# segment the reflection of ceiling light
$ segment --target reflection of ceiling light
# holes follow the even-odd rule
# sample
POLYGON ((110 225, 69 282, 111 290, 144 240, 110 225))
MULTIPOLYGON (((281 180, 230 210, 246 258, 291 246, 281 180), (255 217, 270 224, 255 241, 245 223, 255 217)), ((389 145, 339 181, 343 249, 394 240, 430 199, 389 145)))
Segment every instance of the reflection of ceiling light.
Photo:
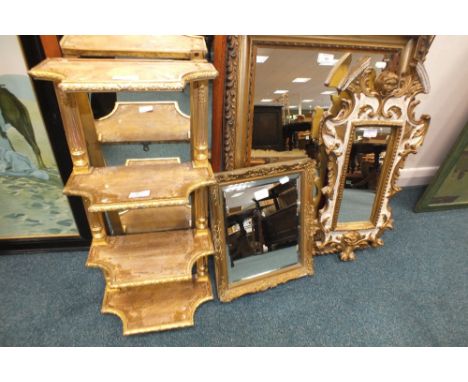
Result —
POLYGON ((375 67, 379 69, 383 69, 386 68, 387 64, 387 63, 383 61, 379 61, 375 63, 375 67))
POLYGON ((276 269, 271 269, 273 270, 269 270, 264 272, 259 273, 255 273, 255 274, 251 276, 244 277, 240 280, 247 280, 252 278, 256 278, 260 276, 271 272, 275 270, 278 270, 276 269))
POLYGON ((330 95, 335 93, 335 91, 325 91, 320 94, 324 95, 330 95))
POLYGON ((235 198, 240 196, 244 194, 244 192, 239 192, 234 194, 230 197, 232 198, 235 198))
POLYGON ((338 60, 339 59, 335 59, 333 54, 319 53, 318 55, 317 62, 319 65, 324 66, 333 66, 338 60))
POLYGON ((228 187, 223 188, 223 191, 227 193, 234 191, 240 191, 245 189, 251 187, 253 182, 247 182, 243 183, 237 184, 226 186, 228 187))
POLYGON ((265 188, 255 192, 254 195, 254 196, 256 200, 260 200, 268 197, 269 196, 269 192, 267 188, 265 188))
POLYGON ((261 99, 261 102, 273 102, 273 99, 261 99))
POLYGON ((290 104, 289 109, 296 109, 297 107, 297 105, 291 105, 290 104))
POLYGON ((263 63, 267 61, 269 57, 270 56, 265 56, 257 55, 256 58, 256 62, 259 63, 263 63))
POLYGON ((284 184, 289 182, 289 177, 287 176, 283 176, 285 177, 281 177, 279 180, 280 184, 284 184))
POLYGON ((302 100, 302 103, 311 103, 315 100, 313 99, 306 99, 302 100))
POLYGON ((276 90, 275 89, 274 94, 283 94, 288 93, 288 90, 276 90))
POLYGON ((311 78, 303 78, 300 77, 296 78, 291 82, 296 83, 305 83, 311 80, 311 78))

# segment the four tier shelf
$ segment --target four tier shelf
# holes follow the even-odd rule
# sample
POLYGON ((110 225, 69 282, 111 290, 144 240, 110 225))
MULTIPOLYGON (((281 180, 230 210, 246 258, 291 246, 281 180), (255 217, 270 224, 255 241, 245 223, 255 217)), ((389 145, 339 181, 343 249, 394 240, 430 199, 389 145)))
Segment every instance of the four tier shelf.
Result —
POLYGON ((67 195, 79 196, 83 199, 93 239, 86 265, 102 269, 106 282, 102 312, 116 314, 122 319, 124 335, 193 325, 195 310, 202 303, 213 298, 206 259, 214 250, 208 223, 206 187, 216 182, 208 159, 208 82, 217 76, 216 70, 205 58, 207 51, 204 39, 198 36, 65 36, 60 43, 65 57, 47 59, 32 69, 29 74, 38 79, 53 81, 60 107, 68 144, 74 168, 64 190, 67 195), (101 145, 120 143, 175 142, 188 141, 191 146, 191 163, 181 163, 176 159, 130 160, 123 166, 106 166, 101 145), (190 117, 181 112, 176 102, 168 101, 142 102, 117 102, 113 111, 103 118, 95 119, 89 101, 89 93, 182 91, 190 85, 190 117), (106 227, 106 219, 111 228, 106 227))

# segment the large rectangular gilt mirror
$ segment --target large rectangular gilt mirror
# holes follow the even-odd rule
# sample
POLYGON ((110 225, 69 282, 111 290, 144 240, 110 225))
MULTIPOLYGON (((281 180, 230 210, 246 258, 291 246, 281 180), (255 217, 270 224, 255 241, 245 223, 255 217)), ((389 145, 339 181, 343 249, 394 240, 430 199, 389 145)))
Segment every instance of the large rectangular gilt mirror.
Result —
POLYGON ((218 185, 211 187, 211 223, 216 254, 215 259, 218 293, 220 301, 229 301, 242 295, 263 290, 292 279, 312 274, 312 263, 313 249, 309 234, 313 229, 314 220, 311 201, 314 191, 315 168, 313 161, 307 159, 302 161, 295 161, 260 166, 250 169, 244 169, 216 174, 218 185))
POLYGON ((227 95, 234 91, 237 97, 226 97, 225 114, 225 169, 231 169, 293 159, 318 158, 318 125, 313 123, 319 112, 328 111, 332 105, 329 96, 337 93, 334 89, 327 88, 324 84, 330 70, 345 53, 352 52, 356 60, 365 57, 371 57, 371 65, 380 71, 395 64, 409 39, 404 36, 229 36, 232 40, 232 51, 228 56, 228 70, 227 95))

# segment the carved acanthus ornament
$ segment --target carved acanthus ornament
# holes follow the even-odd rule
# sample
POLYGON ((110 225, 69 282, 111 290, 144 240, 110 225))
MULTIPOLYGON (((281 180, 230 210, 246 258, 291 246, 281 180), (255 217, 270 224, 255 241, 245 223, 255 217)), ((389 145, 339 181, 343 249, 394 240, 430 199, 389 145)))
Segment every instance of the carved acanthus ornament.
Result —
POLYGON ((332 107, 324 114, 321 124, 320 140, 328 155, 328 172, 326 185, 321 190, 326 199, 325 204, 320 213, 321 239, 317 245, 320 253, 341 252, 341 259, 345 261, 355 259, 354 248, 383 245, 382 235, 384 230, 392 228, 393 221, 389 204, 389 199, 400 190, 397 183, 402 168, 408 155, 416 152, 423 142, 430 120, 429 116, 423 115, 418 119, 415 115, 415 109, 419 102, 416 98, 419 94, 429 92, 429 84, 422 62, 413 65, 403 76, 391 70, 384 70, 380 73, 370 66, 370 60, 361 60, 355 69, 348 70, 352 55, 346 54, 340 61, 329 76, 328 85, 337 89, 337 95, 332 96, 332 107), (344 228, 342 224, 337 230, 337 223, 352 142, 352 135, 356 126, 388 126, 394 130, 393 140, 387 148, 385 171, 380 174, 378 191, 368 227, 361 229, 344 228), (347 75, 337 74, 339 70, 344 71, 347 75))

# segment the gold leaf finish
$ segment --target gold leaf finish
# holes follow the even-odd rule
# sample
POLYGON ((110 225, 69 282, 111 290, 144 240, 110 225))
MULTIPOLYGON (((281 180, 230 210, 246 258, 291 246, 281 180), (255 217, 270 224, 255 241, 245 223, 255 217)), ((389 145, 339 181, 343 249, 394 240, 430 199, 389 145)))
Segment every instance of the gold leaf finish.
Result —
POLYGON ((195 311, 200 304, 213 299, 211 287, 208 277, 193 280, 176 282, 168 284, 159 284, 128 288, 111 289, 106 287, 101 313, 110 313, 119 316, 123 323, 123 334, 127 335, 180 328, 193 325, 195 311))
POLYGON ((192 269, 195 261, 214 252, 211 237, 208 231, 200 232, 192 229, 119 236, 109 236, 105 245, 92 246, 87 262, 87 266, 103 268, 106 275, 107 285, 111 288, 146 285, 172 281, 187 280, 192 279, 192 269))
POLYGON ((58 87, 65 92, 92 92, 155 91, 182 91, 189 82, 213 79, 219 74, 211 63, 195 61, 155 60, 142 60, 137 63, 131 59, 114 59, 110 60, 96 59, 64 58, 51 58, 45 60, 28 72, 35 78, 58 82, 58 87))
POLYGON ((190 141, 190 117, 182 113, 177 102, 163 101, 157 102, 117 102, 113 111, 108 115, 100 119, 95 122, 98 139, 101 143, 161 142, 168 141, 190 141))
POLYGON ((66 36, 60 41, 65 58, 48 58, 29 71, 31 76, 43 80, 53 81, 62 116, 68 146, 73 162, 73 171, 64 189, 65 194, 82 196, 93 240, 87 265, 102 269, 107 285, 101 312, 116 314, 123 320, 124 334, 131 334, 170 329, 193 325, 194 312, 200 304, 213 298, 206 259, 214 250, 208 225, 206 187, 215 184, 215 178, 208 160, 208 96, 209 80, 218 76, 214 66, 203 59, 207 52, 204 38, 200 36, 66 36), (192 147, 191 163, 180 163, 180 158, 161 158, 127 159, 125 166, 107 167, 102 152, 102 143, 163 142, 170 141, 189 141, 192 147), (106 92, 183 91, 190 85, 190 117, 181 112, 176 102, 118 102, 110 114, 98 120, 94 119, 88 93, 106 92))
POLYGON ((174 206, 154 208, 136 209, 126 210, 119 213, 119 215, 123 228, 123 232, 129 234, 136 233, 155 232, 167 230, 177 230, 190 228, 191 224, 191 220, 192 210, 190 205, 183 205, 181 206, 174 206))
POLYGON ((63 54, 67 56, 88 56, 95 57, 126 56, 146 58, 187 59, 201 59, 207 54, 207 50, 204 38, 201 36, 175 36, 153 35, 67 35, 61 39, 60 44, 63 54))
POLYGON ((246 294, 260 292, 291 280, 313 274, 313 256, 315 252, 313 241, 318 225, 312 191, 318 179, 315 161, 307 159, 282 162, 235 170, 216 174, 217 185, 210 187, 211 219, 211 227, 215 252, 215 266, 218 298, 223 302, 227 302, 246 294), (221 194, 221 186, 228 184, 239 183, 278 176, 290 175, 290 174, 300 173, 300 209, 300 224, 298 228, 300 232, 299 253, 298 263, 260 276, 232 283, 228 282, 227 258, 224 217, 224 203, 221 194))
POLYGON ((94 212, 112 211, 136 208, 184 205, 189 204, 189 194, 197 188, 214 184, 215 180, 210 167, 204 167, 194 168, 191 163, 173 164, 169 163, 151 165, 92 168, 88 174, 76 174, 72 173, 63 191, 68 195, 76 195, 84 197, 90 200, 89 211, 94 212), (132 198, 132 194, 144 196, 132 198))
MULTIPOLYGON (((400 73, 387 69, 378 74, 375 69, 368 67, 361 67, 358 75, 348 81, 345 76, 340 82, 347 84, 338 93, 333 100, 335 107, 324 114, 321 124, 321 143, 328 153, 328 183, 321 191, 326 198, 325 203, 319 214, 321 228, 320 239, 317 244, 319 255, 341 251, 340 258, 345 261, 355 260, 354 248, 377 247, 383 245, 382 235, 384 231, 393 227, 393 220, 391 216, 390 199, 400 189, 397 185, 398 177, 407 157, 411 153, 416 153, 426 134, 430 119, 428 115, 422 115, 420 119, 416 119, 414 109, 420 102, 415 98, 420 94, 428 91, 429 87, 427 75, 422 65, 423 56, 418 56, 419 62, 411 64, 409 68, 400 69, 400 73), (366 222, 337 223, 352 143, 353 132, 356 126, 386 126, 392 129, 386 155, 379 180, 370 220, 366 222), (339 129, 345 132, 342 136, 336 133, 339 129)), ((407 44, 410 48, 415 44, 407 44)), ((405 58, 410 53, 405 52, 405 58)), ((405 65, 404 59, 400 64, 405 65)))

